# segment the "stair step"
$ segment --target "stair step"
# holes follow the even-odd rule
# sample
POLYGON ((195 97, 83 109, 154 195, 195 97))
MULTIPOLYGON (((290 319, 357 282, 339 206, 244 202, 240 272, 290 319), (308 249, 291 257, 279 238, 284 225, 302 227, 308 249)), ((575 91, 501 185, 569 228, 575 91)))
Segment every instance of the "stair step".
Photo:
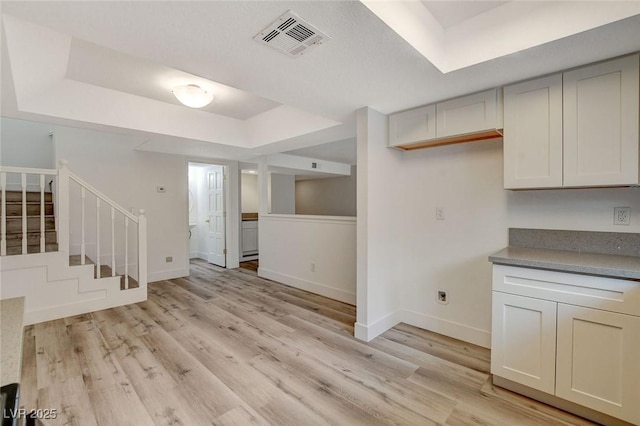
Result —
MULTIPOLYGON (((17 216, 22 216, 22 202, 17 202, 15 203, 8 203, 6 206, 6 213, 8 217, 17 216)), ((39 202, 37 203, 27 203, 27 216, 39 216, 41 207, 39 202)), ((54 215, 54 207, 52 203, 45 203, 45 215, 54 215)))
MULTIPOLYGON (((7 234, 6 241, 7 247, 22 247, 22 233, 13 233, 11 234, 7 234)), ((27 235, 27 245, 40 245, 40 232, 28 232, 27 235)), ((57 235, 56 231, 45 231, 45 244, 55 244, 57 241, 57 235)))
MULTIPOLYGON (((104 265, 100 265, 100 278, 112 277, 112 270, 110 266, 102 264, 104 265)), ((69 266, 77 266, 81 264, 81 255, 70 255, 69 258, 69 266)), ((129 289, 138 288, 138 283, 133 277, 129 276, 129 289)), ((94 265, 94 277, 97 278, 96 269, 94 262, 87 256, 85 256, 85 264, 94 265)), ((115 275, 120 277, 120 289, 123 290, 125 289, 125 284, 124 275, 115 275)))
MULTIPOLYGON (((19 246, 7 246, 7 255, 22 255, 22 249, 21 245, 19 246)), ((40 253, 40 244, 34 245, 27 245, 27 253, 30 254, 36 253, 40 253)), ((58 251, 58 244, 55 243, 51 244, 45 244, 45 252, 53 252, 58 251)))
MULTIPOLYGON (((6 191, 7 204, 10 202, 22 201, 22 191, 6 191)), ((27 202, 40 202, 41 196, 40 192, 27 191, 26 196, 27 202)), ((44 192, 45 200, 47 202, 53 202, 53 194, 50 192, 44 192)), ((1 192, 0 194, 0 200, 2 199, 1 192)))
MULTIPOLYGON (((22 233, 22 217, 7 217, 7 234, 12 233, 22 233)), ((40 231, 40 216, 31 216, 27 218, 27 228, 28 232, 40 231)), ((44 222, 45 220, 45 231, 55 231, 55 217, 51 216, 46 216, 44 222)))

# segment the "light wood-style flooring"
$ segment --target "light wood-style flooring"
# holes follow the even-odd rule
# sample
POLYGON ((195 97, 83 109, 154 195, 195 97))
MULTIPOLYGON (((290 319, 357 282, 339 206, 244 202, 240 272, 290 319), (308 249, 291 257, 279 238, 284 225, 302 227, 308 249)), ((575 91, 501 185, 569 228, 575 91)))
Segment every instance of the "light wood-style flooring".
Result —
POLYGON ((192 264, 190 277, 149 284, 149 301, 30 326, 25 329, 22 387, 22 399, 24 408, 57 408, 58 418, 43 424, 80 425, 305 425, 366 425, 387 424, 410 425, 586 425, 590 422, 490 385, 488 350, 402 324, 367 344, 352 338, 355 307, 243 273, 221 269, 197 260, 192 264))

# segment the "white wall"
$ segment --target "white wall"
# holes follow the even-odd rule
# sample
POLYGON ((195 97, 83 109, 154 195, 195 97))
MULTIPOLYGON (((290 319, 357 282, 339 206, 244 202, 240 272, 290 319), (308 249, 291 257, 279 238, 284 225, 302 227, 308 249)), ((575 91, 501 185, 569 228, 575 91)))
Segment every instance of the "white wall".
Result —
POLYGON ((270 212, 274 214, 295 214, 295 176, 282 174, 270 173, 270 212))
POLYGON ((356 167, 353 165, 350 176, 318 179, 299 180, 295 182, 295 208, 296 214, 307 215, 356 216, 356 198, 357 190, 356 167))
POLYGON ((187 168, 184 158, 176 156, 135 151, 135 146, 141 142, 134 138, 120 135, 63 127, 55 127, 57 159, 67 159, 70 170, 117 202, 125 208, 145 209, 148 220, 148 273, 150 282, 163 279, 168 279, 188 275, 188 253, 187 168), (166 187, 166 193, 158 193, 155 188, 160 185, 166 187), (165 262, 165 257, 172 257, 173 261, 169 263, 165 262))
POLYGON ((0 165, 5 166, 39 168, 55 168, 53 138, 49 134, 53 129, 52 125, 2 117, 0 120, 0 165))
POLYGON ((365 340, 369 340, 399 322, 403 281, 401 274, 403 265, 402 257, 397 254, 398 247, 404 245, 399 231, 403 224, 397 218, 405 208, 404 204, 404 194, 394 179, 401 171, 401 153, 387 148, 387 117, 369 108, 363 108, 357 111, 357 143, 358 155, 357 182, 357 319, 355 327, 356 337, 365 340))
MULTIPOLYGON (((486 257, 508 245, 508 227, 625 232, 640 232, 640 189, 630 188, 518 191, 503 190, 502 139, 446 146, 402 153, 379 146, 369 125, 368 144, 362 148, 367 150, 368 183, 358 182, 358 222, 361 217, 360 190, 362 186, 369 187, 367 225, 369 250, 366 260, 393 266, 384 281, 393 282, 396 292, 401 293, 400 312, 394 319, 485 346, 490 345, 491 303, 491 266, 486 257), (614 206, 630 206, 632 210, 632 226, 613 226, 613 210, 614 206), (448 290, 450 301, 448 305, 437 304, 435 295, 438 289, 448 290), (435 220, 435 207, 444 207, 445 221, 435 220), (381 229, 388 230, 386 237, 373 242, 371 237, 381 229), (379 182, 382 173, 386 182, 379 182), (402 195, 394 198, 393 191, 402 195)), ((386 295, 372 298, 371 292, 382 286, 377 275, 369 273, 367 283, 362 288, 369 293, 365 308, 368 312, 368 323, 389 314, 389 307, 381 306, 386 295)), ((384 129, 375 130, 379 140, 384 137, 384 129)), ((361 150, 359 133, 359 170, 361 150)), ((361 309, 359 293, 358 322, 361 309)))
POLYGON ((241 211, 244 213, 253 213, 258 212, 258 176, 254 174, 241 173, 241 211))
POLYGON ((278 281, 294 287, 299 288, 349 303, 355 304, 356 276, 356 227, 355 218, 310 216, 274 215, 263 215, 260 219, 260 266, 258 272, 259 276, 278 281))

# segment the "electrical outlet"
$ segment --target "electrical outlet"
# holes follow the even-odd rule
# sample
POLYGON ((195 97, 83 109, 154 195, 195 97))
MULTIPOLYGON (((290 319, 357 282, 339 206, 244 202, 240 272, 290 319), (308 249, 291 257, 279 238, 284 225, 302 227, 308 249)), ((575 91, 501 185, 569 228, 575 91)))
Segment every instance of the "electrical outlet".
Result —
POLYGON ((445 212, 443 207, 436 207, 436 220, 445 220, 445 212))
POLYGON ((438 290, 436 294, 437 300, 437 302, 441 304, 445 304, 445 305, 449 303, 448 295, 447 291, 442 290, 438 290))
POLYGON ((631 211, 630 207, 614 207, 614 225, 621 225, 630 226, 630 221, 631 211))
POLYGON ((169 256, 165 258, 165 262, 168 263, 172 262, 173 260, 172 256, 169 256))
POLYGON ((315 272, 316 268, 315 262, 311 262, 310 266, 310 270, 311 272, 315 272))

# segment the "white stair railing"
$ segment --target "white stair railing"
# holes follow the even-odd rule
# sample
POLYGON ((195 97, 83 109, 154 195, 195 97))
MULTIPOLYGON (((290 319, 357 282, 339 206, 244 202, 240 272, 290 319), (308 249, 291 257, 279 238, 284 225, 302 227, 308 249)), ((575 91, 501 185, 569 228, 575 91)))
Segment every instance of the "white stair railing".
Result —
POLYGON ((0 223, 0 256, 7 256, 7 221, 8 217, 7 208, 7 191, 14 190, 21 191, 22 198, 21 209, 22 235, 21 254, 28 254, 28 245, 27 234, 28 230, 27 189, 30 187, 39 189, 40 195, 40 252, 45 252, 46 248, 45 205, 45 184, 47 176, 58 176, 58 171, 54 169, 42 169, 11 167, 0 167, 0 188, 1 194, 0 223), (29 177, 35 177, 37 183, 31 185, 29 177))
POLYGON ((36 187, 40 190, 40 253, 46 252, 45 215, 45 185, 48 176, 53 176, 56 181, 56 198, 55 207, 57 211, 56 220, 58 251, 64 252, 67 266, 70 252, 71 182, 80 186, 80 204, 79 209, 80 221, 80 263, 84 265, 87 251, 86 212, 87 192, 95 197, 96 213, 95 235, 96 239, 96 277, 101 278, 101 235, 100 210, 103 203, 110 209, 110 233, 111 240, 110 253, 111 276, 124 275, 124 289, 129 289, 129 279, 132 263, 137 262, 137 275, 138 287, 147 289, 147 225, 143 209, 139 210, 139 216, 134 215, 69 170, 66 161, 60 161, 60 170, 10 167, 0 167, 1 212, 0 243, 0 255, 7 256, 7 209, 6 196, 8 190, 17 190, 22 192, 22 254, 27 254, 27 190, 29 186, 36 187), (118 274, 118 261, 116 242, 117 237, 116 220, 119 214, 123 219, 123 229, 124 252, 121 270, 124 274, 118 274), (130 251, 130 228, 132 224, 137 228, 137 253, 133 262, 129 259, 130 251), (28 184, 36 178, 37 184, 28 184))

